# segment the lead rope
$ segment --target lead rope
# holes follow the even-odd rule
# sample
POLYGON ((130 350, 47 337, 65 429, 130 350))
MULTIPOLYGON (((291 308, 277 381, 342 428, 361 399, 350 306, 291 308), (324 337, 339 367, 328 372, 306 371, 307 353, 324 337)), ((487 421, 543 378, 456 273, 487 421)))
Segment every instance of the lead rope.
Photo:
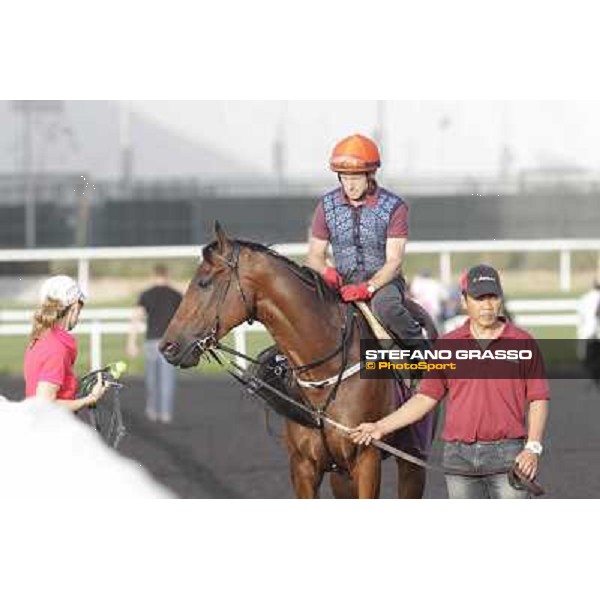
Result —
MULTIPOLYGON (((297 401, 268 383, 251 374, 237 363, 220 355, 220 350, 211 348, 209 351, 218 363, 222 365, 230 375, 245 387, 248 387, 250 383, 263 387, 276 395, 283 400, 308 414, 315 422, 328 425, 346 435, 350 434, 353 429, 316 410, 297 401)), ((427 462, 395 447, 383 441, 372 439, 370 444, 389 454, 426 469, 444 474, 471 477, 478 477, 512 473, 514 469, 508 468, 492 469, 475 473, 454 468, 447 468, 427 462)), ((532 495, 537 496, 544 494, 544 490, 537 482, 528 480, 518 482, 529 490, 532 495)))

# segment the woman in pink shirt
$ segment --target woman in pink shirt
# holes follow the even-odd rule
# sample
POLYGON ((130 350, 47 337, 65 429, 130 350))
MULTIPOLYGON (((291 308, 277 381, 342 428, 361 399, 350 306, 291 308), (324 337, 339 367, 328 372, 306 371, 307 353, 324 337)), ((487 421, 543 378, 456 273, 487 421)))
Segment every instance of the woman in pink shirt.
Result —
POLYGON ((77 343, 74 337, 69 333, 77 323, 85 297, 76 281, 67 276, 60 275, 49 278, 43 285, 40 292, 41 305, 34 313, 32 330, 29 344, 24 355, 24 375, 26 387, 26 397, 36 396, 57 402, 75 411, 87 406, 94 405, 103 395, 106 389, 99 375, 97 383, 87 396, 76 399, 78 381, 73 369, 77 358, 77 343))

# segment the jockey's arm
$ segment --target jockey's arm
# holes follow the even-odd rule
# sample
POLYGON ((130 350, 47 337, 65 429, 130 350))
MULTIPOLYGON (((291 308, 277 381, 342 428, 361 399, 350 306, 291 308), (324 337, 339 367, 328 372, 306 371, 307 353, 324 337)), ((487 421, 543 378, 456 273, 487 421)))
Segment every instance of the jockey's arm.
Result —
POLYGON ((407 238, 388 238, 386 242, 386 261, 382 268, 370 278, 370 282, 377 290, 393 280, 400 274, 406 246, 407 238))
POLYGON ((324 240, 311 236, 309 242, 308 254, 306 258, 306 265, 322 275, 326 267, 330 265, 327 264, 327 249, 329 244, 329 240, 324 240))

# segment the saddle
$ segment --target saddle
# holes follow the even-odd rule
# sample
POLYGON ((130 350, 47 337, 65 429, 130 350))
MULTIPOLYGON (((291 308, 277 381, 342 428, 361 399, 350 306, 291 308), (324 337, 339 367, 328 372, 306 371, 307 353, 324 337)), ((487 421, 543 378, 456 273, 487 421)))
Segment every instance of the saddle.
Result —
MULTIPOLYGON (((249 374, 265 382, 279 391, 289 396, 301 405, 307 406, 296 383, 286 356, 282 354, 277 346, 273 345, 265 349, 256 357, 257 363, 253 363, 248 369, 249 374)), ((269 407, 282 417, 289 419, 305 427, 317 429, 321 428, 321 424, 312 413, 283 400, 273 391, 263 386, 256 380, 251 380, 247 388, 250 394, 258 396, 264 400, 269 407)))
MULTIPOLYGON (((385 348, 395 347, 407 349, 406 345, 380 320, 376 316, 366 302, 355 302, 356 306, 359 308, 368 326, 379 343, 380 347, 385 348)), ((406 298, 405 305, 411 315, 417 322, 427 333, 427 339, 432 341, 438 337, 438 333, 429 316, 425 310, 416 302, 406 298)), ((414 391, 422 376, 422 371, 395 371, 396 378, 402 379, 403 383, 409 390, 414 391)))

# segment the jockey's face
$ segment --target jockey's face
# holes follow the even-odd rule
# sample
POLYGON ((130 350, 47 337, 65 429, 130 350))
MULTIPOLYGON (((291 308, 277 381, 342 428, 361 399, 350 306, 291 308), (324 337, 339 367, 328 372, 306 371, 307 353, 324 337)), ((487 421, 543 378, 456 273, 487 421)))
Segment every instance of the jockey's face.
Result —
POLYGON ((476 298, 470 295, 464 295, 462 299, 463 306, 469 317, 479 328, 484 329, 492 327, 496 324, 502 308, 502 297, 495 295, 489 294, 476 298))
POLYGON ((366 173, 357 173, 347 174, 340 174, 340 179, 344 192, 349 199, 356 201, 361 199, 368 189, 369 181, 368 177, 366 173))

